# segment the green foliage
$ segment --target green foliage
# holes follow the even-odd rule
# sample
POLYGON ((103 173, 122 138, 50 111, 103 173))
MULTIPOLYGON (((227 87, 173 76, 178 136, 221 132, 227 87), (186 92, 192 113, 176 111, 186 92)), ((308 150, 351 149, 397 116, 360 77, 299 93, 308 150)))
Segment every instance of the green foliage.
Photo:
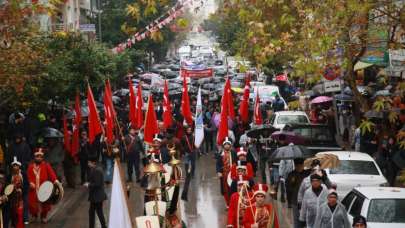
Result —
POLYGON ((372 132, 373 129, 375 125, 374 123, 368 120, 362 120, 359 126, 360 130, 361 130, 361 134, 364 135, 364 134, 372 132))

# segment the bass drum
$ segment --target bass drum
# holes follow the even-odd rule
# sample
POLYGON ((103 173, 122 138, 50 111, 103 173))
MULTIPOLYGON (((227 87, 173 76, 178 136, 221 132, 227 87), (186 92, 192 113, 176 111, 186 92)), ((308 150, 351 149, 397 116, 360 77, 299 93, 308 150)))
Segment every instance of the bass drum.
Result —
POLYGON ((53 183, 49 181, 45 181, 40 187, 37 193, 38 200, 43 203, 47 203, 56 204, 63 198, 64 192, 62 185, 58 182, 54 184, 53 183))

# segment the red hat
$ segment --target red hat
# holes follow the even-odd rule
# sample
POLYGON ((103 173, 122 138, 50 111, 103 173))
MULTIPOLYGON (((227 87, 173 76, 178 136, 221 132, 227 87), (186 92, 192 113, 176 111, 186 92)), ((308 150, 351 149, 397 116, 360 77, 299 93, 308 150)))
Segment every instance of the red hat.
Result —
POLYGON ((268 186, 265 184, 256 184, 253 188, 254 192, 254 196, 258 195, 256 194, 261 194, 266 195, 266 194, 268 190, 268 186))
POLYGON ((237 155, 238 157, 241 156, 246 156, 247 154, 247 153, 244 149, 243 147, 239 147, 237 151, 237 155))

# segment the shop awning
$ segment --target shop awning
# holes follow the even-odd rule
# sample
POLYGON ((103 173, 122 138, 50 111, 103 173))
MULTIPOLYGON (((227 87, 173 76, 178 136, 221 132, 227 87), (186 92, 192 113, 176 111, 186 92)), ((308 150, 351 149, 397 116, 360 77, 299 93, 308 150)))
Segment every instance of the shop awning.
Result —
POLYGON ((364 69, 373 65, 375 64, 363 62, 362 61, 358 61, 354 66, 354 71, 356 71, 364 69))

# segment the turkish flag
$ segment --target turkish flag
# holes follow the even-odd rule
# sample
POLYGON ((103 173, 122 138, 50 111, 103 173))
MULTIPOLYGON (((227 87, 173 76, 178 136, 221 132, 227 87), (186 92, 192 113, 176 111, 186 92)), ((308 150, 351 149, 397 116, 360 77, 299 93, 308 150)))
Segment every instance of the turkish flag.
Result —
POLYGON ((102 133, 102 127, 96 105, 92 91, 89 85, 88 84, 88 88, 87 97, 89 114, 88 119, 89 139, 89 143, 92 144, 98 134, 102 133))
POLYGON ((185 120, 189 126, 192 126, 193 122, 192 115, 190 108, 190 102, 188 93, 188 89, 186 81, 186 77, 183 77, 183 89, 181 105, 181 112, 185 120))
POLYGON ((227 106, 228 110, 228 114, 230 117, 230 118, 234 120, 235 118, 235 113, 233 101, 233 97, 232 93, 231 86, 229 78, 226 80, 225 87, 225 91, 224 91, 227 95, 227 101, 228 105, 227 106))
POLYGON ((217 143, 218 145, 222 145, 223 142, 226 137, 228 137, 228 116, 229 104, 228 106, 229 98, 228 99, 229 93, 226 92, 227 88, 228 90, 228 85, 226 82, 225 84, 223 96, 221 102, 221 106, 220 121, 218 129, 217 139, 217 143))
POLYGON ((66 118, 63 114, 63 123, 64 139, 64 149, 69 153, 71 153, 71 136, 69 130, 68 131, 67 120, 66 118))
POLYGON ((132 128, 137 128, 137 119, 136 100, 135 93, 133 87, 133 85, 131 79, 129 81, 129 118, 131 125, 132 128))
POLYGON ((136 106, 136 128, 139 129, 143 127, 144 123, 143 107, 143 103, 142 92, 141 82, 139 82, 138 87, 137 93, 136 106))
POLYGON ((249 79, 246 79, 245 83, 244 92, 242 99, 242 100, 240 103, 239 112, 241 119, 244 123, 248 123, 249 119, 249 103, 250 87, 250 83, 249 79))
POLYGON ((73 120, 73 126, 72 131, 73 129, 73 135, 71 149, 71 153, 74 158, 77 158, 75 157, 79 151, 80 143, 80 134, 81 114, 81 108, 80 95, 77 93, 75 101, 75 109, 74 107, 75 112, 75 116, 73 120))
POLYGON ((112 144, 114 140, 114 123, 115 113, 112 100, 111 94, 111 90, 110 85, 108 80, 107 80, 105 85, 104 100, 104 108, 105 128, 105 132, 107 140, 105 141, 109 144, 112 144))
POLYGON ((144 129, 144 141, 151 144, 153 141, 154 135, 159 133, 158 125, 157 121, 156 112, 155 114, 153 99, 151 95, 149 95, 148 104, 148 106, 146 114, 144 129))
POLYGON ((172 126, 173 124, 173 120, 171 104, 169 98, 168 87, 166 79, 164 85, 163 105, 163 122, 164 126, 166 129, 172 126))
POLYGON ((259 93, 257 90, 256 100, 255 98, 254 115, 254 124, 259 125, 263 124, 263 120, 262 115, 260 109, 260 102, 259 93))

